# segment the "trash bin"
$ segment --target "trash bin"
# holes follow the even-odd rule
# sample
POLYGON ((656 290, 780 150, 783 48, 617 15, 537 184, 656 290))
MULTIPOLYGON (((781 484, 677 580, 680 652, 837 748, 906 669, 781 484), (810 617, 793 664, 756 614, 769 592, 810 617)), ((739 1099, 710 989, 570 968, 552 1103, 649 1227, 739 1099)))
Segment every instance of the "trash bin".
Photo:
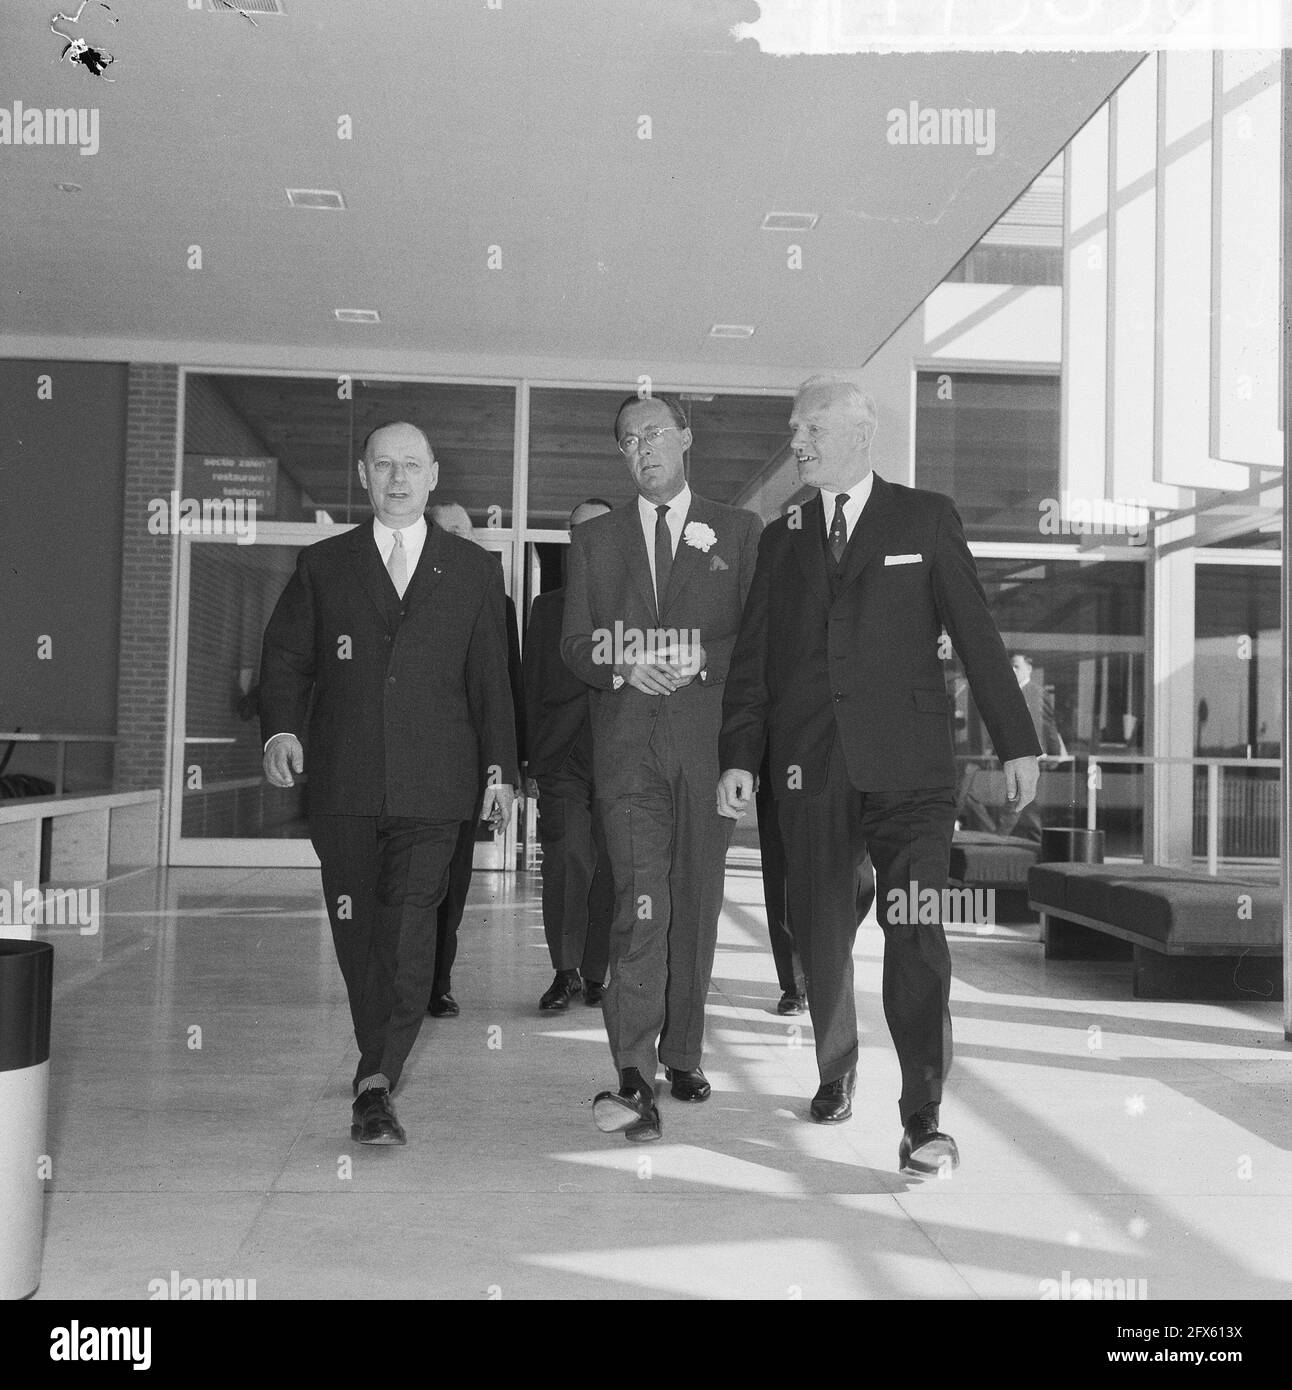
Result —
POLYGON ((0 1300, 23 1299, 34 1293, 40 1281, 43 1226, 44 1165, 52 1003, 53 947, 47 942, 0 939, 0 1214, 0 1300))
POLYGON ((1064 827, 1043 827, 1041 834, 1041 847, 1038 862, 1058 863, 1062 862, 1100 864, 1104 862, 1105 831, 1064 827))

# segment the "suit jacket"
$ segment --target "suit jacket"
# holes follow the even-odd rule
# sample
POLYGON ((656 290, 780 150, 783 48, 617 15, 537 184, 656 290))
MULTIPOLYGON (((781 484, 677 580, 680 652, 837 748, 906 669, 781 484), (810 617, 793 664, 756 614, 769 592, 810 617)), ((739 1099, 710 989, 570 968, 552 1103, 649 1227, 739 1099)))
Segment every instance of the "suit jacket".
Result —
POLYGON ((662 612, 657 616, 649 562, 636 496, 623 507, 577 526, 572 532, 561 653, 571 670, 591 688, 595 781, 599 798, 622 795, 636 788, 644 753, 663 705, 685 743, 697 777, 717 776, 717 736, 721 721, 721 699, 742 610, 753 577, 760 520, 754 514, 706 500, 694 493, 674 558, 662 612), (628 636, 662 628, 697 637, 706 654, 706 668, 687 686, 669 696, 649 696, 627 684, 613 690, 613 664, 605 654, 616 633, 628 636), (684 530, 694 522, 710 527, 717 539, 707 551, 687 541, 684 530))
POLYGON ((291 731, 305 742, 310 813, 407 816, 433 820, 467 820, 475 815, 481 765, 499 767, 502 781, 517 781, 514 714, 508 680, 502 575, 492 555, 430 523, 425 545, 401 602, 383 564, 369 523, 305 548, 266 628, 262 651, 260 701, 263 736, 291 731))
POLYGON ((584 766, 591 766, 592 743, 588 686, 565 665, 560 651, 566 589, 560 588, 536 596, 531 606, 522 663, 523 675, 526 743, 529 775, 537 779, 557 774, 577 746, 582 750, 584 766))
POLYGON ((1066 756, 1067 750, 1058 729, 1052 700, 1046 691, 1030 679, 1021 689, 1031 717, 1035 731, 1042 747, 1043 754, 1056 757, 1066 756))
POLYGON ((953 701, 945 682, 938 646, 943 627, 949 634, 996 749, 1004 760, 1039 753, 1035 730, 986 602, 954 503, 942 494, 892 484, 875 474, 872 492, 851 537, 833 591, 820 494, 798 512, 775 520, 763 534, 755 576, 727 680, 720 750, 721 768, 755 771, 768 737, 775 795, 820 792, 834 741, 840 739, 851 783, 860 790, 897 791, 956 785, 952 729, 953 701))

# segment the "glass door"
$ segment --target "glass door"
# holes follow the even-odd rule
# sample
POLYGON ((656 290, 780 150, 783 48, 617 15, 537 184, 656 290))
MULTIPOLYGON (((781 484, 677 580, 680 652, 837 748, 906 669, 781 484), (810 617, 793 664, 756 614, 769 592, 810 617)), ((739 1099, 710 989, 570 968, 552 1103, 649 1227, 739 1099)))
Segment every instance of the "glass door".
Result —
MULTIPOLYGON (((257 684, 262 635, 274 606, 292 574, 300 548, 350 528, 340 525, 261 523, 251 544, 238 544, 236 536, 181 536, 173 732, 169 860, 170 864, 263 867, 316 867, 318 862, 308 838, 305 803, 308 770, 292 789, 273 788, 263 779, 257 684)), ((486 824, 480 827, 474 862, 481 869, 503 869, 516 864, 517 832, 514 823, 496 837, 486 824)), ((512 542, 509 536, 478 532, 478 543, 499 556, 506 588, 511 589, 512 542)))

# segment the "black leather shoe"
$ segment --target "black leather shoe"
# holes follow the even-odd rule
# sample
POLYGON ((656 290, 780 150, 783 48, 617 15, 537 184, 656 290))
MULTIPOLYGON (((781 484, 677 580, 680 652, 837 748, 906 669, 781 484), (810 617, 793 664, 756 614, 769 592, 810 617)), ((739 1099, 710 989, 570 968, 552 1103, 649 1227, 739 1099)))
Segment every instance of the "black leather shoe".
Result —
POLYGON ((653 1090, 644 1080, 635 1068, 626 1068, 621 1075, 621 1087, 617 1093, 608 1091, 600 1093, 594 1098, 594 1119, 598 1129, 604 1133, 622 1132, 629 1142, 645 1142, 661 1139, 662 1128, 653 1090))
POLYGON ((365 1144, 384 1145, 405 1145, 406 1134, 396 1117, 387 1088, 372 1087, 359 1094, 352 1106, 351 1138, 365 1144))
POLYGON ((938 1130, 939 1104, 931 1101, 907 1119, 899 1149, 899 1168, 904 1171, 922 1175, 937 1174, 959 1167, 958 1147, 952 1137, 938 1130))
POLYGON ((542 996, 539 1003, 539 1011, 567 1011, 571 999, 579 995, 583 987, 578 970, 557 972, 551 986, 542 996))
POLYGON ((801 1015, 806 1011, 806 998, 802 994, 786 991, 782 996, 777 1006, 777 1014, 788 1016, 801 1015))
POLYGON ((605 985, 600 983, 585 980, 583 992, 585 1004, 592 1007, 598 1007, 603 1004, 605 995, 605 985))
POLYGON ((671 1095, 678 1100, 690 1102, 703 1102, 711 1096, 711 1086, 700 1067, 689 1070, 665 1068, 665 1076, 671 1083, 671 1095))
POLYGON ((811 1103, 810 1111, 812 1119, 820 1123, 841 1123, 852 1117, 852 1100, 856 1084, 856 1071, 854 1067, 843 1076, 820 1086, 811 1103))
POLYGON ((429 1003, 427 1011, 430 1016, 437 1018, 458 1016, 461 1010, 451 994, 447 993, 433 995, 429 1003))

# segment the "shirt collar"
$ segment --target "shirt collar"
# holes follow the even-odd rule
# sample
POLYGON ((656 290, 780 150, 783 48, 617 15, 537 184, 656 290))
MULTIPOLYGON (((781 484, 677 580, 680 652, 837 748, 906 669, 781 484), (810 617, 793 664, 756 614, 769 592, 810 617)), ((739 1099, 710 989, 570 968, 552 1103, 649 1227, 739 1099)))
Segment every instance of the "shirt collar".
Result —
MULTIPOLYGON (((419 545, 423 543, 428 530, 428 526, 424 514, 406 528, 399 528, 403 534, 403 542, 406 548, 412 545, 419 545)), ((379 549, 383 551, 393 544, 394 529, 387 526, 374 516, 373 521, 373 534, 379 549)))
MULTIPOLYGON (((669 515, 676 513, 684 517, 689 510, 692 496, 689 484, 684 483, 683 487, 676 496, 667 503, 669 515)), ((653 524, 658 514, 656 509, 659 504, 651 502, 639 493, 638 495, 639 513, 644 520, 653 524)))
MULTIPOLYGON (((845 512, 854 514, 867 504, 873 487, 874 473, 872 468, 860 482, 849 488, 847 493, 849 500, 845 505, 845 512)), ((841 493, 823 488, 820 491, 828 525, 834 511, 836 499, 841 493)))

